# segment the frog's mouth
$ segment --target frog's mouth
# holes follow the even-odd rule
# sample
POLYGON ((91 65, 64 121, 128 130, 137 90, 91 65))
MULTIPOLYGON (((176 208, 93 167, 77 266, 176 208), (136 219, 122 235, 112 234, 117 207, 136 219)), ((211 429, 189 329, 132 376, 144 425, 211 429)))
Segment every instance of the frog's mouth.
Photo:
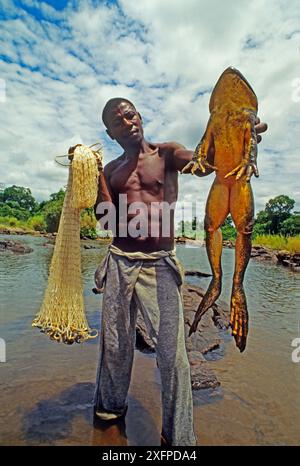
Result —
MULTIPOLYGON (((242 83, 243 83, 243 87, 248 90, 242 95, 245 95, 245 101, 249 100, 250 106, 257 109, 257 97, 253 89, 249 83, 239 70, 231 66, 222 73, 213 89, 210 99, 209 106, 210 113, 212 112, 217 102, 227 100, 229 103, 231 94, 233 98, 235 94, 235 84, 233 87, 232 85, 236 79, 242 83), (226 81, 229 86, 228 88, 226 85, 226 81), (248 93, 248 99, 246 98, 248 93)), ((243 98, 241 98, 241 103, 243 102, 243 98)))
POLYGON ((241 80, 243 80, 247 86, 248 86, 255 96, 257 96, 256 95, 252 87, 245 77, 244 77, 240 71, 232 66, 230 66, 223 72, 220 78, 221 79, 224 74, 235 74, 239 76, 241 80))

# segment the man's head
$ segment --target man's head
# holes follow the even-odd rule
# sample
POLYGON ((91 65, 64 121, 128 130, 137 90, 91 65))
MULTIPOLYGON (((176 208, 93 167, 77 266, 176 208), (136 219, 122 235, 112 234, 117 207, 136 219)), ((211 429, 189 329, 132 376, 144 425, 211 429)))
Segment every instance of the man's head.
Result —
POLYGON ((131 146, 139 145, 143 139, 143 135, 142 120, 134 105, 128 100, 124 98, 113 98, 108 101, 105 106, 102 113, 102 119, 107 129, 107 133, 111 138, 116 140, 123 148, 131 146))

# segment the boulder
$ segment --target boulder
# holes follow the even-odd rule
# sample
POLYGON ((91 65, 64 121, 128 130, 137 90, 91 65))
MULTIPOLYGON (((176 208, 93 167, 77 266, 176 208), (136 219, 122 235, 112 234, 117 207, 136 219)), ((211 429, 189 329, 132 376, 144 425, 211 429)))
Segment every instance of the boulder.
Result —
POLYGON ((24 254, 29 253, 33 251, 33 249, 26 245, 22 243, 8 240, 1 240, 0 243, 0 251, 9 251, 15 254, 24 254))

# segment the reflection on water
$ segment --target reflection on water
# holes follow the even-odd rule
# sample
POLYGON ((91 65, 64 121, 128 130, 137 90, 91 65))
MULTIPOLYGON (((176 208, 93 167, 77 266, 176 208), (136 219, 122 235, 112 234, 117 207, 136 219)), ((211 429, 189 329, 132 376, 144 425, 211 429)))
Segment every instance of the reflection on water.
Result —
MULTIPOLYGON (((0 444, 43 444, 154 445, 159 443, 160 421, 160 382, 154 358, 136 352, 133 378, 125 426, 92 426, 92 401, 99 340, 92 340, 82 345, 69 346, 56 344, 31 327, 31 321, 42 303, 53 247, 46 239, 25 236, 16 238, 34 248, 34 252, 24 255, 14 255, 8 252, 0 254, 0 337, 5 339, 7 344, 7 363, 0 365, 1 408, 0 413, 0 444)), ((245 283, 250 315, 250 329, 247 349, 242 355, 236 350, 229 333, 225 334, 226 346, 207 356, 221 383, 219 389, 194 392, 195 426, 200 444, 298 444, 300 439, 300 414, 298 389, 300 364, 291 363, 291 340, 299 336, 299 276, 280 267, 251 260, 247 271, 245 283)), ((99 328, 101 297, 92 294, 94 271, 106 252, 106 246, 97 245, 96 249, 82 249, 82 264, 86 313, 91 327, 99 328)), ((177 246, 177 254, 187 268, 210 272, 205 249, 181 246, 177 246)), ((235 252, 226 248, 223 252, 223 289, 221 299, 229 303, 235 252)), ((211 279, 190 277, 190 282, 206 287, 211 279)))

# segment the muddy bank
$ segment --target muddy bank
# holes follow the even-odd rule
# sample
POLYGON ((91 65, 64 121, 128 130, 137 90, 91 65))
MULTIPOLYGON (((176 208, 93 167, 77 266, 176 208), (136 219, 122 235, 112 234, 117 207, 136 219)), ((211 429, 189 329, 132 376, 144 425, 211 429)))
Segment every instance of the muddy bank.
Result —
MULTIPOLYGON (((193 321, 196 310, 204 295, 205 290, 197 286, 184 284, 183 289, 184 313, 186 341, 186 347, 191 369, 191 381, 193 390, 208 388, 216 388, 220 383, 212 368, 214 362, 208 362, 204 356, 219 349, 224 343, 221 332, 229 327, 229 312, 224 303, 214 305, 202 318, 197 329, 196 333, 189 337, 188 336, 189 329, 193 321)), ((143 352, 155 352, 154 346, 147 333, 144 322, 140 314, 138 317, 136 332, 137 338, 137 348, 143 352)))

